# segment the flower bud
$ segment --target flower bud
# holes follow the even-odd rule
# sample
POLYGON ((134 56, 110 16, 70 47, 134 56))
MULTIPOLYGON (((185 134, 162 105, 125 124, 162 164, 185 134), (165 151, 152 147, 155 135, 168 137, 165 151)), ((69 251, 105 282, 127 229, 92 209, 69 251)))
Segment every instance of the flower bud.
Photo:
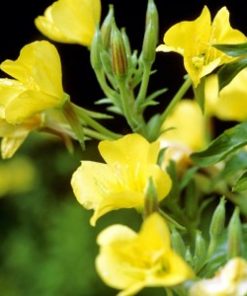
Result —
POLYGON ((110 45, 111 33, 112 26, 114 22, 114 9, 113 5, 109 5, 109 10, 107 15, 103 22, 101 27, 101 31, 102 43, 105 49, 108 50, 110 45))
POLYGON ((116 76, 121 77, 125 76, 127 73, 128 68, 128 64, 125 46, 122 36, 121 32, 119 30, 115 25, 112 26, 111 39, 111 46, 112 62, 112 66, 113 72, 116 76))
POLYGON ((144 62, 152 64, 155 58, 156 49, 158 38, 158 14, 156 6, 153 0, 149 0, 148 3, 147 11, 146 16, 146 24, 144 37, 142 51, 142 59, 144 62))
POLYGON ((208 250, 208 257, 210 257, 213 253, 217 246, 218 239, 222 233, 224 228, 225 222, 225 197, 221 198, 221 199, 219 204, 215 210, 212 218, 209 230, 210 238, 210 242, 208 250))
POLYGON ((228 252, 228 257, 229 259, 234 257, 241 256, 241 246, 242 230, 241 223, 239 215, 239 209, 240 208, 236 207, 230 220, 228 228, 228 246, 227 244, 228 252))
POLYGON ((221 235, 224 228, 225 220, 225 197, 221 198, 221 199, 219 204, 215 210, 212 218, 209 231, 210 233, 210 238, 214 238, 217 239, 219 235, 221 235))
POLYGON ((100 33, 98 29, 97 29, 94 36, 91 46, 90 51, 90 61, 93 69, 96 71, 100 69, 102 65, 100 56, 101 48, 102 43, 100 33))
POLYGON ((186 252, 186 248, 183 240, 180 234, 176 229, 175 226, 172 230, 171 239, 172 247, 175 251, 177 253, 183 257, 184 257, 186 252))
POLYGON ((154 212, 158 211, 158 199, 156 189, 152 178, 150 177, 148 180, 147 189, 146 187, 145 195, 144 212, 144 217, 146 218, 151 214, 154 212))
POLYGON ((195 243, 194 262, 194 268, 197 270, 199 270, 203 265, 206 259, 206 244, 204 239, 202 236, 200 231, 198 231, 196 232, 195 243))

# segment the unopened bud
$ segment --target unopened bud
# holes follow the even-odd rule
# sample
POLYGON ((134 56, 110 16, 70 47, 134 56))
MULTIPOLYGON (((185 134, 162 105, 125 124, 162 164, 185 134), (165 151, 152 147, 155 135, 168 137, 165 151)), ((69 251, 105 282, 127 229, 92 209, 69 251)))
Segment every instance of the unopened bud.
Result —
POLYGON ((155 4, 153 0, 149 0, 148 3, 147 11, 146 16, 146 23, 144 37, 142 51, 142 60, 145 62, 152 64, 155 58, 157 42, 158 40, 158 26, 159 28, 158 19, 158 12, 155 4))
POLYGON ((240 208, 236 207, 230 220, 228 228, 228 257, 229 259, 234 257, 241 256, 241 248, 242 234, 242 230, 241 223, 239 215, 239 209, 240 208))
POLYGON ((107 15, 102 24, 101 29, 102 43, 105 49, 108 50, 110 45, 111 33, 112 26, 114 22, 114 10, 113 5, 109 5, 109 10, 107 15))
POLYGON ((148 181, 148 182, 145 194, 144 210, 144 214, 143 212, 145 218, 147 217, 154 212, 158 211, 158 201, 157 192, 152 178, 150 177, 148 181))
POLYGON ((194 261, 194 267, 196 271, 200 269, 203 265, 206 259, 206 253, 207 255, 206 247, 206 243, 203 237, 202 236, 200 231, 198 231, 196 232, 195 243, 194 261))
POLYGON ((219 205, 216 208, 213 215, 211 222, 209 231, 210 233, 210 238, 217 238, 221 235, 225 225, 225 197, 221 198, 219 205))
POLYGON ((183 240, 180 234, 176 229, 177 228, 173 227, 171 235, 171 241, 172 247, 176 252, 177 253, 183 257, 184 257, 186 252, 186 248, 183 240))
POLYGON ((112 26, 111 39, 111 44, 112 64, 112 68, 113 72, 116 76, 121 77, 125 76, 127 74, 128 66, 127 56, 126 54, 125 45, 123 40, 122 35, 118 28, 114 25, 112 26))
POLYGON ((121 31, 122 36, 125 47, 127 57, 131 57, 131 48, 129 39, 127 34, 126 33, 126 29, 124 28, 122 28, 121 31))
POLYGON ((210 238, 210 242, 208 250, 208 258, 211 256, 217 247, 217 244, 218 240, 224 229, 225 223, 225 197, 221 198, 221 199, 219 204, 215 210, 212 218, 209 230, 210 238))
POLYGON ((102 65, 100 55, 102 44, 100 33, 98 29, 97 29, 94 36, 91 46, 90 51, 90 61, 93 69, 96 71, 100 69, 101 69, 102 65))

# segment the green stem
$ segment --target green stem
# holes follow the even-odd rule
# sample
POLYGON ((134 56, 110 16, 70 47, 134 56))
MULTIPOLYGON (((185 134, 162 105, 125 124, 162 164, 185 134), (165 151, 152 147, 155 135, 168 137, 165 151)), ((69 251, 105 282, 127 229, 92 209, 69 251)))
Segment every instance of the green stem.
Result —
POLYGON ((119 87, 121 98, 122 107, 124 115, 129 125, 134 132, 139 132, 144 133, 143 126, 144 128, 144 122, 142 118, 137 118, 137 116, 135 112, 133 95, 128 92, 130 91, 127 91, 124 78, 122 78, 118 80, 119 87))
POLYGON ((149 82, 151 68, 151 64, 148 64, 147 66, 146 62, 144 65, 142 79, 141 85, 136 101, 137 110, 138 108, 139 110, 144 101, 146 97, 147 90, 149 82))
POLYGON ((104 137, 112 139, 117 139, 122 135, 113 132, 109 130, 103 126, 95 120, 89 116, 88 115, 83 108, 81 108, 78 106, 72 103, 80 119, 84 122, 89 126, 96 130, 97 132, 101 133, 104 137))
POLYGON ((167 221, 168 222, 175 226, 176 228, 182 230, 183 232, 186 228, 180 224, 166 213, 161 209, 159 209, 159 212, 167 221))
POLYGON ((191 81, 190 78, 187 78, 182 85, 178 91, 172 99, 167 107, 161 115, 161 121, 164 122, 167 117, 171 112, 175 106, 183 97, 191 85, 191 81))
POLYGON ((96 73, 96 76, 101 88, 106 96, 110 99, 112 100, 113 104, 119 107, 119 101, 117 95, 117 93, 111 88, 109 86, 106 81, 106 79, 103 71, 98 71, 94 73, 96 73))

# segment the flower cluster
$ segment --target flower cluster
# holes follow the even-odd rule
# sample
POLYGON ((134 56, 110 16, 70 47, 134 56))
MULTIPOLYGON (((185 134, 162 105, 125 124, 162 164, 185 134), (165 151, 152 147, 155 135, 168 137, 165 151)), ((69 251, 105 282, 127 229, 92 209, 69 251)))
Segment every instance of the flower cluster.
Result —
POLYGON ((232 295, 243 296, 247 294, 247 227, 245 222, 247 215, 247 154, 246 150, 247 114, 247 74, 246 70, 247 38, 244 34, 230 25, 228 8, 222 7, 212 20, 208 7, 204 6, 199 17, 194 20, 178 22, 164 33, 163 44, 158 45, 158 10, 153 0, 148 0, 142 50, 140 54, 132 51, 126 30, 117 28, 113 5, 101 23, 101 0, 58 0, 46 9, 43 16, 38 16, 35 20, 36 28, 50 40, 35 41, 24 46, 16 60, 4 60, 0 67, 10 78, 0 78, 0 129, 2 158, 11 158, 31 131, 46 132, 60 136, 68 148, 77 140, 85 150, 85 139, 98 139, 98 149, 104 161, 83 160, 72 176, 71 185, 75 197, 85 209, 94 211, 89 223, 94 226, 99 218, 119 209, 134 209, 143 219, 139 233, 122 224, 110 225, 98 235, 99 254, 96 259, 96 268, 99 275, 106 284, 120 291, 119 296, 133 295, 146 287, 164 287, 167 295, 232 295), (96 102, 106 106, 104 114, 77 106, 63 88, 60 55, 51 41, 83 45, 90 51, 90 63, 105 97, 96 102), (148 87, 155 55, 162 51, 179 53, 183 58, 184 67, 187 73, 183 84, 165 109, 160 106, 161 112, 148 117, 145 111, 153 105, 158 104, 158 97, 165 93, 165 88, 148 95, 148 87), (125 135, 114 132, 102 125, 101 119, 110 118, 108 111, 115 115, 124 117, 129 132, 125 135), (216 137, 214 133, 214 119, 237 122, 232 128, 224 131, 216 137), (229 214, 226 210, 226 201, 230 208, 229 214), (193 95, 186 95, 191 87, 193 95))

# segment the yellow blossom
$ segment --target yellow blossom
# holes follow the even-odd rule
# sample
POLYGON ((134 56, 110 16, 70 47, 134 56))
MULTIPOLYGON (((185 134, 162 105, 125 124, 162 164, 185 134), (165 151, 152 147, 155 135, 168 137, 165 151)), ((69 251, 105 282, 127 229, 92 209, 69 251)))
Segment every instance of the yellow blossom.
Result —
POLYGON ((181 283, 193 277, 194 273, 184 260, 171 249, 170 234, 167 226, 165 222, 157 213, 154 213, 145 220, 139 233, 134 232, 133 230, 123 225, 113 225, 108 227, 99 234, 97 241, 100 246, 100 252, 96 260, 96 268, 98 273, 106 284, 114 288, 122 290, 117 296, 122 296, 133 295, 137 293, 144 287, 155 287, 159 286, 170 287, 181 283))
POLYGON ((106 140, 100 142, 99 146, 99 150, 106 164, 90 161, 82 161, 80 166, 72 176, 72 187, 75 195, 79 202, 87 209, 93 209, 94 213, 90 221, 91 225, 95 225, 97 219, 108 212, 122 208, 135 208, 139 209, 144 207, 145 192, 149 178, 152 177, 157 193, 158 199, 161 200, 167 195, 171 187, 171 181, 169 175, 165 172, 156 164, 159 151, 159 142, 150 143, 144 138, 137 134, 129 134, 117 140, 112 141, 106 140))
POLYGON ((12 125, 6 122, 6 120, 0 118, 0 137, 2 138, 1 143, 1 155, 3 159, 11 158, 17 150, 25 140, 31 131, 32 131, 42 126, 42 118, 40 115, 36 115, 26 120, 20 124, 12 125))
POLYGON ((168 116, 163 125, 162 128, 164 132, 159 138, 161 148, 167 147, 165 154, 165 166, 168 164, 170 159, 174 160, 178 164, 179 168, 185 166, 190 163, 189 156, 192 152, 202 149, 207 144, 206 135, 207 130, 206 127, 206 121, 199 106, 197 102, 192 100, 186 99, 181 100, 183 101, 178 102, 171 114, 168 116))
POLYGON ((166 52, 173 51, 182 55, 184 59, 184 65, 195 87, 199 84, 201 78, 212 72, 217 67, 225 63, 232 61, 234 59, 211 46, 215 44, 233 44, 246 42, 246 37, 238 30, 232 28, 229 22, 229 12, 226 7, 220 9, 213 20, 211 22, 211 16, 207 6, 204 6, 201 15, 193 21, 184 21, 176 24, 167 31, 164 36, 164 44, 160 45, 156 50, 166 52))
POLYGON ((221 269, 217 272, 214 278, 210 279, 205 279, 198 282, 193 285, 190 291, 190 296, 243 296, 247 295, 247 261, 239 257, 237 257, 232 259, 221 269))
POLYGON ((31 117, 47 109, 62 107, 66 99, 66 97, 62 87, 62 80, 61 65, 59 56, 55 46, 47 41, 35 41, 23 47, 18 58, 14 61, 10 60, 6 60, 0 64, 0 68, 15 79, 4 78, 0 79, 0 117, 10 124, 19 124, 31 117))
POLYGON ((100 20, 101 10, 101 5, 100 0, 58 0, 46 9, 44 13, 44 16, 40 16, 35 19, 35 24, 38 29, 46 36, 52 40, 65 43, 73 43, 80 44, 86 46, 90 46, 97 26, 100 20))
POLYGON ((206 104, 207 112, 212 115, 222 120, 243 121, 247 119, 247 91, 246 87, 247 83, 247 69, 244 69, 226 86, 219 92, 218 87, 218 82, 217 75, 210 75, 206 80, 205 88, 206 104))

